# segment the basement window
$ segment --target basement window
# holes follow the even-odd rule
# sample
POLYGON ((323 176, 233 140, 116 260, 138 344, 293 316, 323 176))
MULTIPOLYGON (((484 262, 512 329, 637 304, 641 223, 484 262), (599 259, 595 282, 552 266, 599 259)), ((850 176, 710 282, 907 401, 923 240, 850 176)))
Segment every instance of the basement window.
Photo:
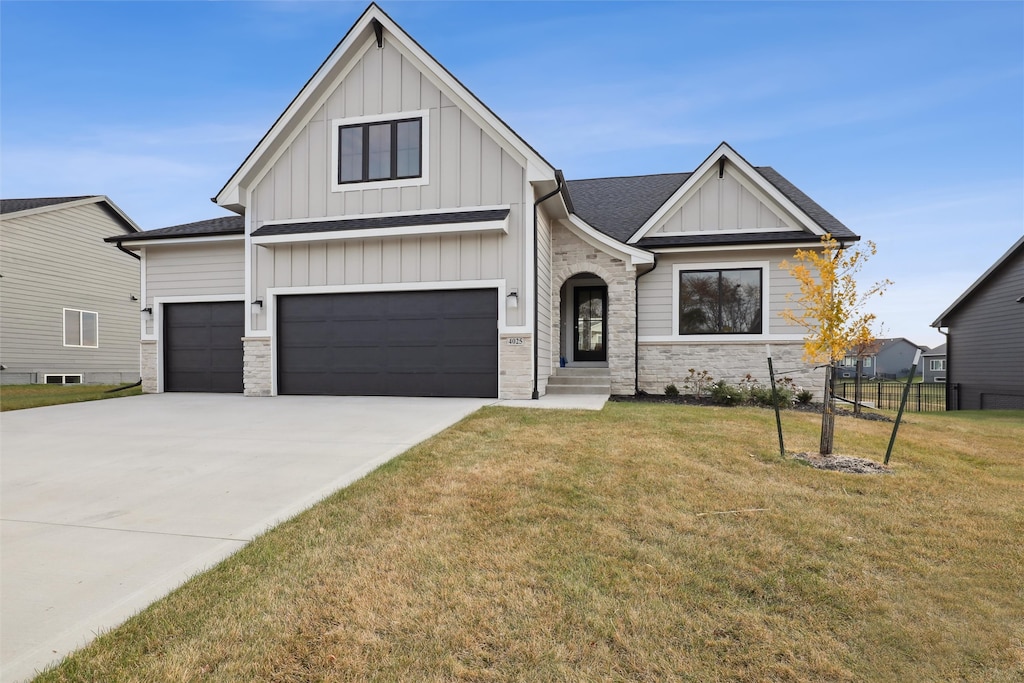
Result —
POLYGON ((82 374, 44 374, 43 382, 46 384, 82 384, 82 374))

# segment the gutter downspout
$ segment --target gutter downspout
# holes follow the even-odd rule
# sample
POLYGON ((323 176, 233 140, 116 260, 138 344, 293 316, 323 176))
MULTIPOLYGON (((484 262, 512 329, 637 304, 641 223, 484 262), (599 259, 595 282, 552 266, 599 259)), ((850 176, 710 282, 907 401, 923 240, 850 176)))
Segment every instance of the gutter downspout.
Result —
POLYGON ((120 241, 115 243, 117 248, 125 253, 126 253, 136 259, 141 261, 141 256, 138 254, 126 248, 124 248, 120 241))
POLYGON ((650 270, 636 276, 635 281, 635 313, 634 317, 636 326, 635 333, 635 351, 634 355, 635 367, 635 381, 634 394, 638 396, 640 392, 639 383, 639 279, 653 272, 658 267, 658 262, 656 254, 653 266, 650 270))
POLYGON ((539 345, 539 277, 538 258, 539 254, 538 237, 538 209, 539 205, 562 190, 564 179, 562 172, 557 170, 555 174, 557 182, 556 188, 535 201, 533 207, 533 245, 534 249, 533 260, 533 295, 534 299, 533 324, 533 387, 531 400, 539 400, 539 365, 538 361, 539 345))

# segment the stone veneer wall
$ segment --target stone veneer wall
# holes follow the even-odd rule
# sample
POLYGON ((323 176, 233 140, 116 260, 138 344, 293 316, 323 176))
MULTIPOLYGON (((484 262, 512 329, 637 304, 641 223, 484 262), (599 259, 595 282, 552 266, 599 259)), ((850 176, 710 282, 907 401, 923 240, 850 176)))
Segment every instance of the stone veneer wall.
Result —
POLYGON ((155 340, 144 340, 140 342, 140 372, 142 383, 142 389, 144 393, 158 393, 158 365, 159 361, 158 352, 158 342, 155 340))
MULTIPOLYGON (((692 368, 699 372, 706 369, 716 381, 722 380, 735 385, 748 373, 766 385, 769 379, 764 342, 701 343, 697 342, 640 342, 640 389, 649 393, 663 395, 666 384, 674 384, 684 392, 683 382, 692 368)), ((821 400, 824 380, 824 369, 818 369, 803 360, 803 342, 772 342, 771 347, 777 380, 789 376, 800 386, 813 392, 816 400, 821 400)))
MULTIPOLYGON (((551 367, 558 367, 560 354, 561 322, 561 292, 566 280, 578 274, 591 273, 603 279, 608 288, 607 358, 611 381, 611 393, 615 395, 631 395, 635 393, 636 368, 635 364, 636 312, 635 268, 632 264, 589 245, 562 226, 556 226, 552 230, 552 347, 551 367)), ((544 376, 550 373, 550 369, 542 365, 541 369, 544 376)))
POLYGON ((271 358, 271 342, 269 338, 261 337, 243 337, 243 383, 245 396, 260 397, 270 396, 272 379, 271 358))
MULTIPOLYGON (((533 380, 533 367, 531 361, 531 357, 533 349, 533 339, 531 334, 500 334, 499 339, 499 399, 528 399, 532 398, 533 380), (522 343, 514 343, 514 340, 521 340, 522 343)), ((538 383, 542 394, 546 384, 546 378, 538 378, 544 380, 538 383)))

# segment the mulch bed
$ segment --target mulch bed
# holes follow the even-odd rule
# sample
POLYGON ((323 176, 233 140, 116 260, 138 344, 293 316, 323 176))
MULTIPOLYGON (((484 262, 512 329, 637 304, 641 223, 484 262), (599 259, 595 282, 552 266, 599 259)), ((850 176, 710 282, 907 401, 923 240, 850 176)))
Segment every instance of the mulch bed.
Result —
POLYGON ((892 469, 880 463, 867 459, 848 456, 836 455, 823 456, 819 454, 798 453, 791 456, 818 469, 857 474, 893 474, 892 469))

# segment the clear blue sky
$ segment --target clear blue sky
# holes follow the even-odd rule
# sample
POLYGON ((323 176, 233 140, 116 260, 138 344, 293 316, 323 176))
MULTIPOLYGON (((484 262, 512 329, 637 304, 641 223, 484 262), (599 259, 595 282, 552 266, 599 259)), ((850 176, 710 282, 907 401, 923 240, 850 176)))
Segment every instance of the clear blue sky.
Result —
MULTIPOLYGON (((862 284, 887 276, 896 283, 874 307, 886 334, 936 346, 943 338, 927 326, 1024 232, 1024 2, 742 2, 576 3, 383 2, 385 11, 570 179, 692 170, 724 139, 755 165, 771 165, 863 237, 876 241, 880 254, 866 268, 862 284)), ((210 200, 365 8, 362 2, 4 2, 0 6, 0 189, 3 197, 107 194, 146 230, 224 214, 210 200)))

